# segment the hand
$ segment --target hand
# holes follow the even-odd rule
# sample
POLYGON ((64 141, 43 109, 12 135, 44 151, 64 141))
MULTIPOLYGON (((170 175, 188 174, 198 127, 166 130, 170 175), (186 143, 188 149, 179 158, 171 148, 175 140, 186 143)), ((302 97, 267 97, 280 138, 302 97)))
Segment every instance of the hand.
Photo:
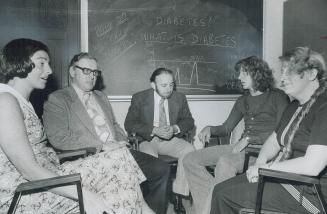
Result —
POLYGON ((210 126, 205 126, 207 127, 204 127, 198 135, 199 140, 204 144, 204 143, 209 142, 209 140, 211 136, 210 126))
POLYGON ((87 214, 101 214, 106 213, 107 209, 108 211, 110 210, 109 207, 107 208, 102 199, 97 195, 96 194, 84 189, 83 190, 83 195, 85 210, 87 214))
POLYGON ((168 140, 172 138, 174 133, 173 131, 173 127, 171 126, 165 126, 161 127, 156 127, 153 129, 153 133, 157 136, 163 139, 168 140))
POLYGON ((233 148, 232 153, 238 153, 242 151, 249 143, 247 138, 245 137, 242 138, 242 139, 235 144, 233 148))
POLYGON ((250 166, 246 172, 246 174, 247 178, 250 183, 254 183, 258 181, 259 174, 258 173, 258 166, 254 165, 252 166, 250 166))

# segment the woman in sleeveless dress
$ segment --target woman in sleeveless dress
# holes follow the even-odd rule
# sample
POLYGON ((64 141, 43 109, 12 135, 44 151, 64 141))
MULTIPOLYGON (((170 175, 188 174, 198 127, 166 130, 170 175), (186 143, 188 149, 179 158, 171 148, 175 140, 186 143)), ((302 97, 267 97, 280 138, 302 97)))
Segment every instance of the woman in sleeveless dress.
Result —
MULTIPOLYGON (((22 182, 53 177, 64 174, 81 173, 85 208, 88 213, 117 213, 122 214, 153 213, 144 200, 139 185, 146 178, 129 152, 126 148, 121 148, 114 151, 105 151, 82 160, 80 159, 60 166, 55 152, 50 148, 46 146, 46 138, 43 131, 43 127, 32 106, 28 100, 31 93, 34 89, 41 89, 45 88, 47 80, 52 71, 49 65, 49 52, 47 46, 38 41, 27 39, 17 39, 10 42, 4 47, 1 60, 1 72, 6 84, 0 84, 0 213, 7 213, 15 188, 22 182)), ((18 206, 17 213, 76 213, 78 209, 76 188, 71 187, 60 187, 41 193, 23 196, 18 206)))

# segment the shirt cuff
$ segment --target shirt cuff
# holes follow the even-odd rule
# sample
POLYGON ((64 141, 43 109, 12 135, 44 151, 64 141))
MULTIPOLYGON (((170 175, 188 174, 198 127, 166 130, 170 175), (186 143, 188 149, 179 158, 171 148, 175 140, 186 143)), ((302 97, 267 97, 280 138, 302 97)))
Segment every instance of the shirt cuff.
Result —
POLYGON ((180 133, 180 127, 179 129, 178 125, 173 125, 173 131, 174 135, 176 135, 180 133))

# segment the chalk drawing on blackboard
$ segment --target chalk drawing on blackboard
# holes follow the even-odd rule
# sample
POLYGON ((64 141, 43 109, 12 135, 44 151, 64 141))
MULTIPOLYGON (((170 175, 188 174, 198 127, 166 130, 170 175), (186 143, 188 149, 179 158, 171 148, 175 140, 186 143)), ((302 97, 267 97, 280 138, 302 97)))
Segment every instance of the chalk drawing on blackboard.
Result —
MULTIPOLYGON (((177 87, 177 89, 184 89, 204 91, 208 91, 214 93, 215 93, 214 86, 213 84, 207 83, 201 83, 199 79, 198 64, 199 62, 193 61, 170 60, 169 60, 149 60, 149 62, 161 63, 160 65, 165 66, 163 67, 172 67, 171 65, 167 66, 167 64, 190 64, 192 65, 190 71, 191 71, 189 75, 186 75, 180 72, 183 72, 181 68, 179 66, 175 68, 175 74, 174 74, 177 87), (164 61, 166 63, 162 64, 164 61), (185 78, 181 77, 186 77, 186 80, 185 78)), ((199 63, 209 64, 218 64, 215 62, 206 62, 202 61, 202 62, 199 63)))
POLYGON ((91 0, 89 4, 89 44, 90 52, 97 57, 99 64, 104 72, 105 91, 110 95, 129 95, 149 87, 149 78, 154 69, 161 67, 166 67, 174 71, 178 90, 186 94, 240 94, 240 87, 234 69, 234 65, 239 59, 253 55, 262 56, 262 0, 168 0, 164 1, 158 0, 135 0, 131 1, 125 0, 108 1, 104 0, 91 0))

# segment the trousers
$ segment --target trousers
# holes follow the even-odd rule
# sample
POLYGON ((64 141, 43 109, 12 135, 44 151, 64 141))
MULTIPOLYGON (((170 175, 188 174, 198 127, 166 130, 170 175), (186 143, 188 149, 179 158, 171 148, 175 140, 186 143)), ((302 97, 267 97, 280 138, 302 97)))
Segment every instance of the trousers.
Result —
MULTIPOLYGON (((245 174, 242 174, 230 179, 215 186, 212 197, 211 208, 210 214, 238 214, 241 208, 254 209, 256 200, 257 188, 258 183, 249 183, 247 179, 245 174)), ((287 213, 292 214, 306 214, 308 213, 278 182, 266 182, 264 188, 262 200, 262 210, 266 210, 270 211, 287 213)), ((315 206, 320 207, 317 199, 315 195, 304 192, 304 196, 308 198, 315 206)))
POLYGON ((129 150, 143 172, 147 179, 146 181, 141 184, 141 189, 146 202, 147 202, 151 209, 152 209, 158 214, 165 214, 168 206, 168 183, 170 175, 170 169, 169 165, 159 159, 147 154, 133 150, 129 150))
POLYGON ((170 140, 166 141, 162 141, 155 137, 151 142, 145 141, 142 142, 139 147, 140 151, 146 153, 155 157, 158 157, 159 154, 164 155, 168 155, 173 157, 178 158, 178 163, 176 175, 176 178, 173 183, 173 192, 179 194, 187 196, 189 195, 189 188, 188 183, 185 176, 184 168, 182 162, 186 154, 187 154, 195 150, 194 146, 188 142, 181 138, 174 137, 170 140))
POLYGON ((185 173, 187 179, 194 203, 194 207, 197 214, 205 214, 209 213, 212 193, 213 189, 215 185, 228 179, 235 176, 238 173, 242 172, 244 163, 244 152, 236 153, 237 154, 232 153, 233 145, 221 145, 209 147, 195 151, 186 155, 183 162, 185 173), (210 166, 212 165, 216 165, 215 170, 215 176, 213 176, 207 171, 206 166, 210 166))

